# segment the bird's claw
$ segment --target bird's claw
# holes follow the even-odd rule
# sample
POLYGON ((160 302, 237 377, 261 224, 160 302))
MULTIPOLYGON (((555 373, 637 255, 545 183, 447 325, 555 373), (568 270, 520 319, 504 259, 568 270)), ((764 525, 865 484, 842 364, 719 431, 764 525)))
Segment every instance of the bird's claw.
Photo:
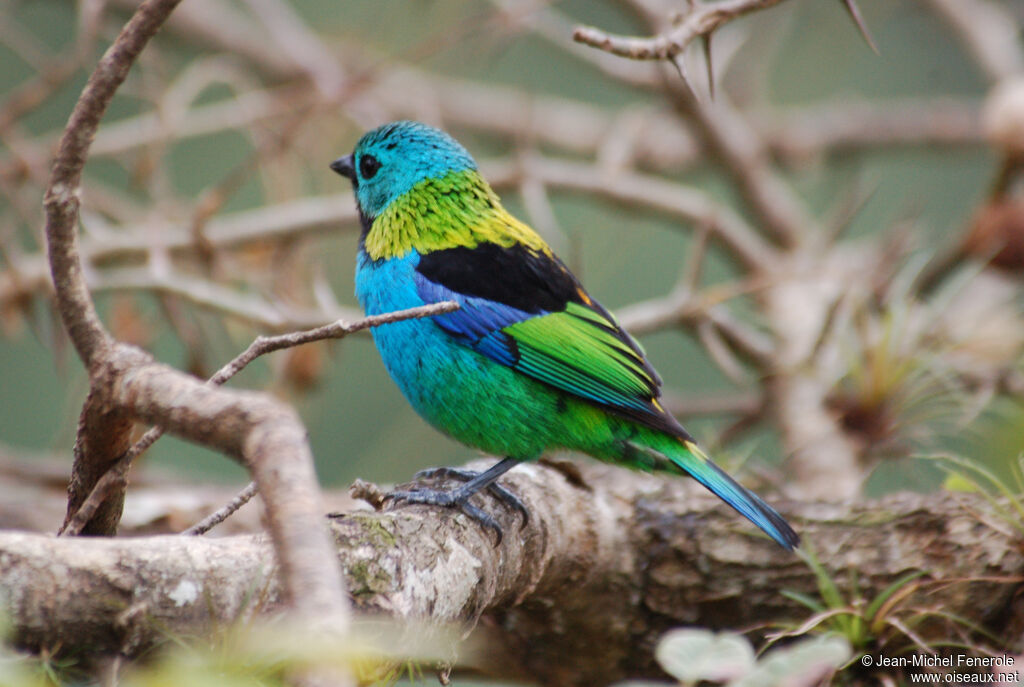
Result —
MULTIPOLYGON (((450 491, 443 491, 420 487, 414 487, 408 490, 394 491, 384 495, 383 500, 412 504, 431 505, 458 509, 482 526, 495 532, 496 536, 495 546, 500 544, 503 538, 503 531, 495 519, 481 508, 471 503, 469 499, 475 492, 471 485, 465 485, 450 491)), ((522 501, 509 490, 493 482, 484 487, 501 503, 519 513, 522 517, 521 529, 529 521, 529 513, 522 501)), ((417 479, 446 478, 468 482, 482 474, 474 471, 443 467, 420 471, 413 477, 417 479)))
MULTIPOLYGON (((512 492, 497 482, 493 482, 485 487, 496 499, 509 508, 519 513, 522 518, 520 531, 529 523, 529 513, 524 503, 512 492)), ((439 467, 419 471, 414 475, 415 479, 447 478, 467 482, 477 477, 480 473, 475 471, 448 467, 439 467)))
POLYGON ((384 495, 383 500, 398 503, 428 505, 451 508, 456 508, 487 529, 493 530, 496 536, 495 546, 499 546, 503 538, 503 532, 496 520, 482 509, 468 501, 468 495, 460 498, 455 492, 447 492, 424 488, 415 488, 407 491, 394 491, 384 495))

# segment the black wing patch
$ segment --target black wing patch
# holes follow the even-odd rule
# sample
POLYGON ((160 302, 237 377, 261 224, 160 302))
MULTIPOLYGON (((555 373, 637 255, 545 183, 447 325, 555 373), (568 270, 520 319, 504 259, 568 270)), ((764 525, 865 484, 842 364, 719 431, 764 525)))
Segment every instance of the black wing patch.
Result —
POLYGON ((452 291, 473 297, 488 299, 528 313, 559 312, 570 302, 584 303, 585 295, 575 278, 557 258, 540 252, 536 252, 520 244, 507 248, 488 241, 473 248, 459 247, 425 253, 420 259, 417 271, 427 279, 452 291))

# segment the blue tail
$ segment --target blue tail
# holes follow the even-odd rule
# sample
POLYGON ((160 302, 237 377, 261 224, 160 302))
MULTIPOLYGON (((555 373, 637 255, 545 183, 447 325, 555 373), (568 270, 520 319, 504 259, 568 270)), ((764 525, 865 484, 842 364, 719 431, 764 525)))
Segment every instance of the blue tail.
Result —
POLYGON ((673 452, 665 456, 673 463, 684 470, 699 482, 761 529, 779 544, 788 550, 792 550, 799 545, 800 538, 782 516, 755 494, 739 484, 720 468, 693 442, 681 439, 686 452, 673 452))

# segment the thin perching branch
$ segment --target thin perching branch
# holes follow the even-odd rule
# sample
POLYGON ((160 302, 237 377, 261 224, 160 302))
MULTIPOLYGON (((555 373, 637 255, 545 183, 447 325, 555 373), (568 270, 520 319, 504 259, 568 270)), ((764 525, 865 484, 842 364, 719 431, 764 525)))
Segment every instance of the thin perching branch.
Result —
POLYGON ((250 482, 230 501, 222 507, 180 533, 183 536, 201 536, 225 520, 247 503, 258 493, 258 485, 254 482, 250 482))
MULTIPOLYGON (((223 385, 255 359, 268 353, 291 347, 326 339, 341 339, 353 333, 380 325, 409 319, 439 315, 458 309, 458 304, 450 301, 366 317, 354 322, 339 321, 310 330, 271 337, 258 336, 248 348, 225 365, 210 378, 207 383, 216 386, 223 385)), ((134 460, 160 438, 166 432, 163 427, 157 426, 150 429, 118 460, 96 484, 79 509, 61 529, 57 534, 78 535, 110 493, 125 486, 127 473, 134 460)), ((193 531, 209 519, 185 531, 191 534, 200 534, 222 521, 252 497, 257 491, 255 483, 250 483, 242 493, 249 492, 249 496, 237 503, 235 507, 201 531, 193 531)))

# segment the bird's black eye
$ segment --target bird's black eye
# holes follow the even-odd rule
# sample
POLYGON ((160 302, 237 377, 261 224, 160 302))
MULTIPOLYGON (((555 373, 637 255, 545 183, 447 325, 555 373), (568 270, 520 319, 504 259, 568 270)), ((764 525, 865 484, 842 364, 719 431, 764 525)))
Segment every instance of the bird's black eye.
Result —
POLYGON ((381 164, 373 155, 366 154, 361 156, 359 162, 359 168, 360 174, 364 179, 368 180, 374 177, 381 166, 381 164))

